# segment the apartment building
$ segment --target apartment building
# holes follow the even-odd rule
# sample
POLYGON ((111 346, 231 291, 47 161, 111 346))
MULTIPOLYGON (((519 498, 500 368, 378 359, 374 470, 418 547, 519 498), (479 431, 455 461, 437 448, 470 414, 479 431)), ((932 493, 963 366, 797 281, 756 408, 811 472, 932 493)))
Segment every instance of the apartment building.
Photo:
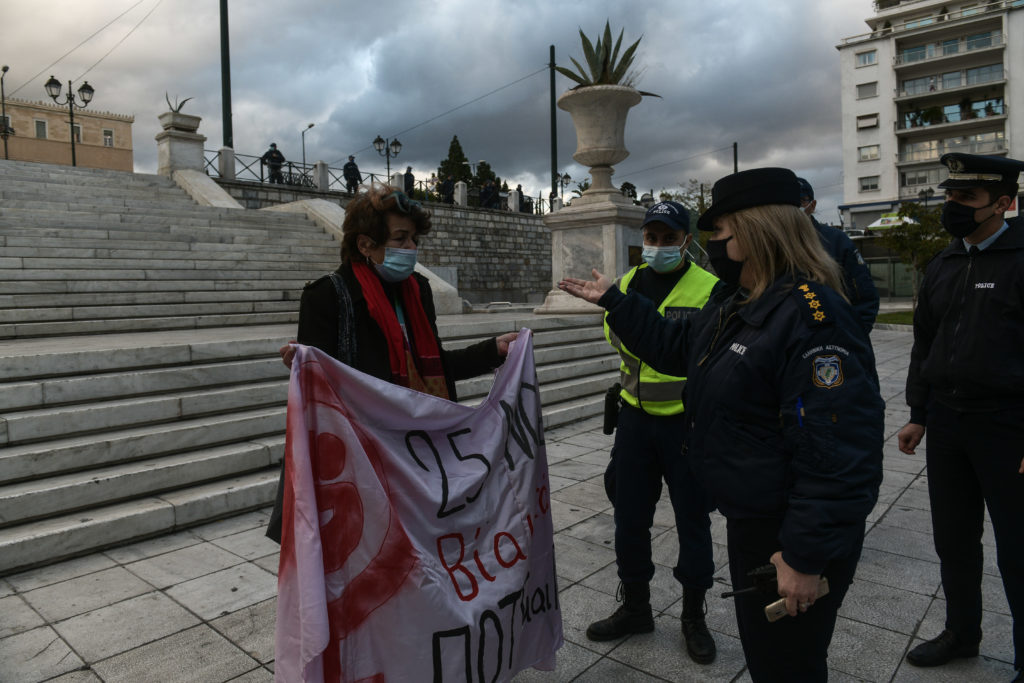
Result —
POLYGON ((871 31, 843 39, 837 47, 840 53, 844 200, 839 208, 847 228, 864 228, 905 201, 941 201, 942 193, 936 186, 947 175, 939 157, 953 151, 1024 158, 1024 0, 874 0, 875 15, 865 20, 871 31))
MULTIPOLYGON (((71 165, 70 120, 68 107, 46 102, 7 98, 4 107, 9 125, 15 133, 7 139, 7 158, 14 160, 71 165)), ((132 116, 88 109, 75 110, 74 125, 76 162, 78 166, 128 171, 133 171, 132 116)), ((4 152, 0 147, 0 160, 4 152)))

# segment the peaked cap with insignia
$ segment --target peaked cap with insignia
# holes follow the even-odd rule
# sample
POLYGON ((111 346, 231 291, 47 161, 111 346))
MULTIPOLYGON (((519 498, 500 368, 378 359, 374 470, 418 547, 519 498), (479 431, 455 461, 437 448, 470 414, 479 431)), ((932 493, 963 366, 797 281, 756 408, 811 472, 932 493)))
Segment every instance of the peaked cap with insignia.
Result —
POLYGON ((1018 176, 1024 169, 1024 162, 1004 157, 955 153, 946 153, 939 161, 949 169, 949 177, 937 187, 945 189, 984 188, 995 183, 1017 182, 1018 176))

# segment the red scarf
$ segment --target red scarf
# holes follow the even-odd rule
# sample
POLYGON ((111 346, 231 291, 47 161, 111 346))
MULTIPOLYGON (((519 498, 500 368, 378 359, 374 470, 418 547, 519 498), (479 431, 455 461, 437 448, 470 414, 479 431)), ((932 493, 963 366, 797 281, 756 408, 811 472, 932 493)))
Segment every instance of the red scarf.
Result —
POLYGON ((398 285, 401 304, 404 310, 406 326, 410 333, 407 344, 394 308, 385 293, 379 278, 365 263, 353 262, 352 269, 361 287, 370 315, 384 333, 387 342, 392 382, 412 389, 447 399, 449 395, 440 356, 439 345, 424 309, 417 280, 411 275, 398 285))

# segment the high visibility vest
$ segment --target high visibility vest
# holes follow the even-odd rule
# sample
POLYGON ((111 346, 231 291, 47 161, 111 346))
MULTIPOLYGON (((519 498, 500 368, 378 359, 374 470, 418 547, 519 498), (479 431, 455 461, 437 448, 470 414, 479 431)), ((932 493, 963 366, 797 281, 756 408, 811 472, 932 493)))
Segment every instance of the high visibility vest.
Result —
MULTIPOLYGON (((620 355, 620 382, 622 387, 620 395, 625 402, 650 414, 663 416, 681 414, 684 410, 682 394, 687 378, 659 373, 630 352, 608 325, 606 312, 604 326, 605 337, 620 355)), ((686 272, 679 280, 673 289, 658 307, 658 313, 665 317, 666 309, 677 308, 700 309, 705 305, 718 278, 691 262, 686 272)), ((627 292, 629 283, 640 269, 648 267, 646 263, 632 269, 620 278, 617 284, 621 292, 627 292)))

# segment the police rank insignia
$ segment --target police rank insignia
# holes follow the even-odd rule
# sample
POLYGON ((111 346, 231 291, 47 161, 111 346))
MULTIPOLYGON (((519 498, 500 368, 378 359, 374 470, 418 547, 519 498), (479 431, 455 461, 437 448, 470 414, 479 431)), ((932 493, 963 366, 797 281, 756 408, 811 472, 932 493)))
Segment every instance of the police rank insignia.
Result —
POLYGON ((829 355, 827 356, 816 356, 813 361, 813 382, 815 386, 825 388, 834 388, 843 384, 844 380, 841 359, 836 355, 829 355))

